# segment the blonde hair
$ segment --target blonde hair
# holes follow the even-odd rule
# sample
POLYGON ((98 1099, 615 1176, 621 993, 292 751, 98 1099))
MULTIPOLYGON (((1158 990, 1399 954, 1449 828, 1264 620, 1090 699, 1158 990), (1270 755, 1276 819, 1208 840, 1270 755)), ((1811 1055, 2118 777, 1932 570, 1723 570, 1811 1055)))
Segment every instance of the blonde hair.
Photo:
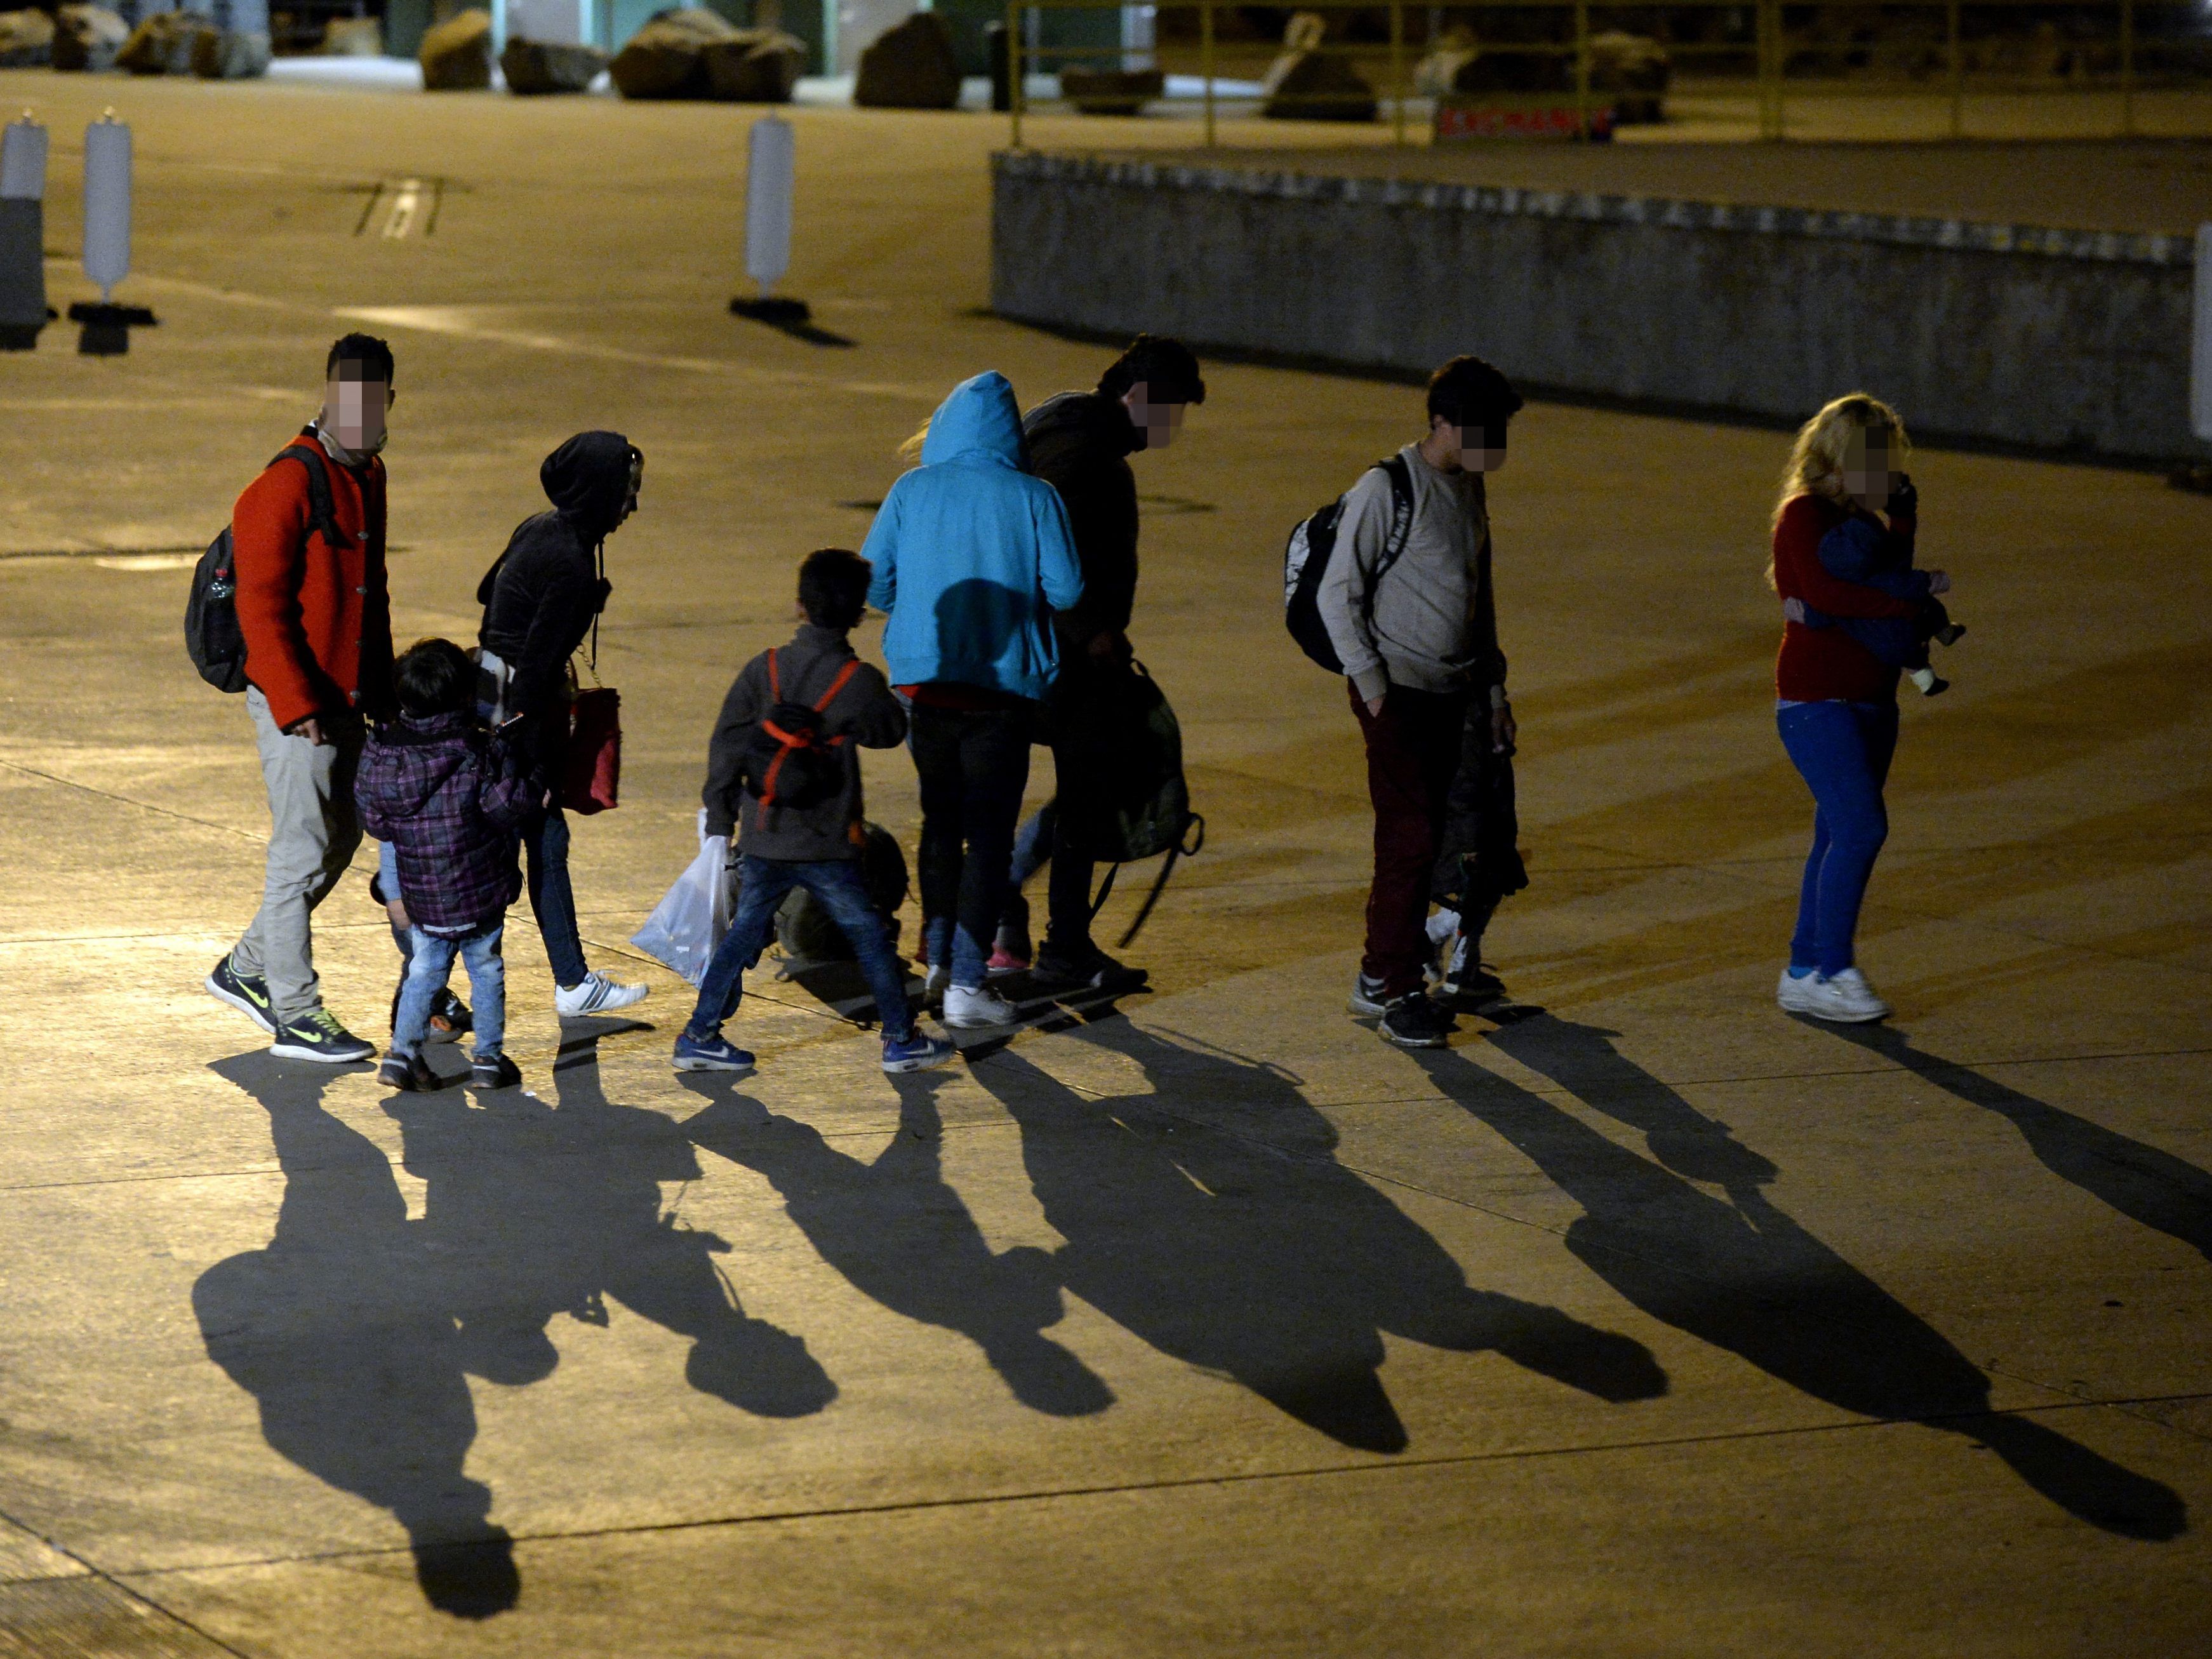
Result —
POLYGON ((910 468, 920 465, 921 454, 934 415, 925 420, 918 428, 898 445, 896 453, 902 462, 910 468))
MULTIPOLYGON (((1814 495, 1838 503, 1847 499, 1843 476, 1847 453, 1853 437, 1877 431, 1887 433, 1894 465, 1899 467, 1910 453, 1910 440, 1901 417, 1893 408, 1869 394, 1856 391, 1830 401, 1797 430, 1771 521, 1778 526, 1790 503, 1801 495, 1814 495)), ((1769 586, 1774 586, 1774 568, 1771 556, 1765 573, 1769 586)))

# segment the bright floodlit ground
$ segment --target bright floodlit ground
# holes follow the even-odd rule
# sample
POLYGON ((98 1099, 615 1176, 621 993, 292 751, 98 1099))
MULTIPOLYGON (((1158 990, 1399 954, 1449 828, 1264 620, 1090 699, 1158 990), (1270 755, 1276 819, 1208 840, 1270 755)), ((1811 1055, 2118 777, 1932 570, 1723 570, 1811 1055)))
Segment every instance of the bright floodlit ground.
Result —
MULTIPOLYGON (((905 436, 956 379, 994 366, 1031 399, 1094 377, 1103 355, 985 315, 989 118, 802 111, 796 292, 844 344, 810 344, 726 315, 737 270, 743 111, 58 77, 0 74, 5 107, 34 102, 57 133, 49 282, 76 300, 76 134, 109 100, 136 124, 141 167, 134 301, 161 315, 120 361, 78 358, 65 325, 0 365, 0 1626, 17 1652, 292 1655, 1173 1654, 2184 1656, 2212 1646, 2212 1130, 2207 1124, 2212 503, 2144 473, 1930 451, 1917 458, 1929 557, 1957 576, 1954 691, 1909 708, 1862 957, 1898 1018, 1856 1036, 1790 1021, 1771 1006, 1809 811, 1771 730, 1775 605, 1759 580, 1778 434, 1534 404, 1492 492, 1532 889, 1504 912, 1492 954, 1532 1014, 1425 1058, 1387 1048, 1344 1013, 1364 902, 1364 786, 1345 696, 1281 633, 1278 556, 1288 526, 1418 427, 1406 387, 1221 364, 1179 447, 1138 462, 1147 514, 1137 646, 1181 711, 1207 839, 1134 949, 1157 988, 896 1088, 874 1067, 874 1038, 765 969, 737 1029, 763 1066, 737 1086, 678 1080, 665 1063, 685 988, 625 943, 689 856, 706 728, 734 666, 787 628, 795 558, 862 536, 905 436), (265 817, 244 709, 194 678, 179 642, 184 558, 313 407, 326 342, 364 316, 398 351, 391 563, 399 635, 473 635, 477 577, 538 499, 538 459, 574 429, 619 428, 648 456, 643 512, 614 541, 599 673, 624 696, 624 805, 577 828, 577 882, 593 957, 653 986, 636 1020, 558 1026, 527 914, 511 930, 514 1048, 530 1095, 391 1097, 367 1074, 280 1066, 198 981, 254 908, 265 817), (356 234, 379 180, 444 180, 429 234, 356 234)), ((394 961, 380 914, 350 878, 317 924, 331 1006, 380 1036, 394 961)), ((912 771, 897 752, 870 759, 873 814, 912 842, 912 771)), ((1042 141, 1139 143, 1156 130, 1060 124, 1042 141)))

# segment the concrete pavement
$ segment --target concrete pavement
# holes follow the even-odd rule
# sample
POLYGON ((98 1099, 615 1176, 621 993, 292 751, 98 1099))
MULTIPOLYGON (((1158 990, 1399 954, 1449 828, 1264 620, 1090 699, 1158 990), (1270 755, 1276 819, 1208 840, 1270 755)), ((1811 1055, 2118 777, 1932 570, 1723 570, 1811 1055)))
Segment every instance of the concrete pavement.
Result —
MULTIPOLYGON (((1158 988, 895 1086, 861 1034, 800 985, 759 980, 740 1027, 763 1069, 733 1087, 668 1073, 683 988, 623 943, 686 860, 707 725, 735 665, 785 629, 797 556, 861 537, 905 436, 956 378, 995 365, 1029 398, 1091 379, 1102 355, 984 317, 987 121, 799 111, 801 225, 791 288, 847 345, 814 345, 732 319, 744 115, 729 111, 2 75, 0 97, 38 100, 58 141, 111 100, 138 124, 138 300, 162 314, 125 360, 0 356, 0 1639, 31 1654, 827 1654, 2185 1655, 2211 1646, 2212 1129, 2207 1117, 2209 505, 2144 475, 1937 452, 1917 459, 1930 558, 1958 578, 1953 692, 1910 706, 1863 955, 1899 1018, 1857 1036, 1789 1021, 1771 1006, 1808 814, 1772 733, 1763 530, 1784 446, 1775 434, 1537 404, 1492 492, 1533 887, 1503 912, 1492 955, 1535 1015, 1416 1058, 1346 1019, 1367 832, 1356 741, 1338 688, 1296 656, 1276 620, 1283 532, 1419 422, 1406 388, 1223 364, 1178 447, 1138 461, 1148 514, 1138 647, 1181 710, 1209 836, 1139 944, 1158 988), (328 338, 362 317, 400 354, 392 463, 399 634, 470 631, 475 579, 536 501, 537 459, 578 427, 623 428, 648 456, 643 511, 614 541, 599 672, 626 700, 625 805, 577 830, 577 884, 593 957, 654 984, 637 1020, 557 1024, 527 914, 510 931, 513 1042, 530 1094, 389 1097, 367 1075, 283 1066, 197 984, 254 906, 264 814, 243 710, 192 677, 177 637, 189 550, 311 409, 328 338), (428 238, 355 235, 370 186, 401 176, 447 180, 428 238)), ((319 963, 338 1013, 379 1035, 394 963, 380 914, 349 880, 318 924, 319 963)), ((913 844, 912 773, 898 755, 871 758, 872 812, 913 844)))

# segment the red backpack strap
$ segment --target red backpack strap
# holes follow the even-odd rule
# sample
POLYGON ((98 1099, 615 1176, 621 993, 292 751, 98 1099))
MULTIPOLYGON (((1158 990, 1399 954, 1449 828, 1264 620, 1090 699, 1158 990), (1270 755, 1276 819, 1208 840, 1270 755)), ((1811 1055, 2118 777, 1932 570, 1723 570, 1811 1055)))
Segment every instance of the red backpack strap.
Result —
POLYGON ((768 668, 772 699, 781 702, 780 678, 777 653, 772 648, 768 653, 768 668))
POLYGON ((848 659, 842 667, 826 692, 813 706, 816 713, 823 713, 842 691, 856 672, 860 665, 857 658, 848 659))

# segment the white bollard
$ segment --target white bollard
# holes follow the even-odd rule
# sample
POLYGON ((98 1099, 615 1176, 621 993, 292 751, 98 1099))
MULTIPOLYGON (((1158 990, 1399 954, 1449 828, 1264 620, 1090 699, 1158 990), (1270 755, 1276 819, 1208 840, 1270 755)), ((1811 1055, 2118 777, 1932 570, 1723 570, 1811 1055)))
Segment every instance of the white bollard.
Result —
POLYGON ((27 109, 20 118, 0 130, 0 199, 43 201, 48 156, 48 131, 27 109))
POLYGON ((764 299, 787 272, 790 265, 795 175, 795 132, 791 124, 773 114, 757 119, 750 130, 745 230, 745 266, 748 276, 758 283, 764 299))
POLYGON ((114 120, 112 110, 86 129, 83 204, 83 267, 88 277, 101 288, 103 304, 111 301, 112 289, 128 275, 131 263, 131 137, 128 125, 114 120))
POLYGON ((21 118, 0 129, 0 349, 33 349, 47 317, 43 271, 43 204, 48 149, 48 131, 26 112, 21 118))
POLYGON ((2196 437, 2212 443, 2212 224, 2200 225, 2195 248, 2193 343, 2191 361, 2191 386, 2192 423, 2196 437))

